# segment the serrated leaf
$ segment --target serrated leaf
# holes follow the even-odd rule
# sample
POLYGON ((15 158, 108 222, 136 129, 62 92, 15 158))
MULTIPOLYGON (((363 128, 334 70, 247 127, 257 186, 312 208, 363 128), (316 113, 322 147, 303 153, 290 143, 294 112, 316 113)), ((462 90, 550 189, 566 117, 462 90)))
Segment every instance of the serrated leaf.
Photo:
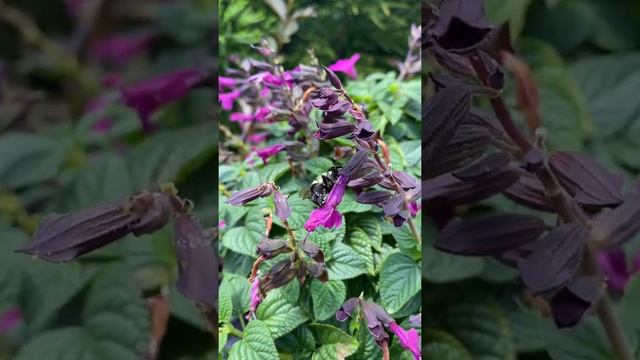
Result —
POLYGON ((359 228, 350 227, 348 232, 346 236, 347 241, 354 250, 359 254, 360 254, 365 261, 367 270, 371 275, 375 275, 375 268, 372 247, 369 237, 365 231, 359 228))
POLYGON ((334 165, 332 161, 326 158, 322 157, 315 157, 304 162, 306 170, 315 175, 319 175, 325 172, 334 165))
POLYGON ((308 317, 299 306, 289 302, 279 288, 269 292, 267 296, 259 306, 256 312, 256 317, 260 320, 262 320, 274 339, 276 339, 288 333, 301 324, 307 321, 308 317))
POLYGON ((380 224, 380 220, 376 217, 368 214, 360 214, 356 215, 350 215, 347 219, 349 226, 357 227, 364 231, 367 235, 370 242, 374 249, 380 252, 382 241, 382 232, 380 224))
POLYGON ((420 244, 413 236, 410 229, 408 224, 406 224, 401 227, 395 227, 395 226, 391 228, 391 233, 394 239, 396 240, 398 247, 402 253, 417 259, 421 257, 421 251, 420 244))
POLYGON ((380 283, 379 281, 381 301, 384 308, 390 313, 394 313, 401 309, 421 288, 421 265, 406 255, 399 253, 395 253, 388 256, 382 266, 380 273, 380 283))
POLYGON ((112 201, 125 198, 134 192, 130 176, 125 161, 121 157, 110 154, 106 154, 93 160, 86 169, 79 173, 73 187, 75 198, 74 208, 83 208, 94 205, 100 202, 112 201))
POLYGON ((354 338, 343 331, 331 325, 314 323, 307 326, 311 329, 319 343, 323 345, 315 351, 312 357, 312 360, 343 360, 348 356, 354 353, 358 347, 358 341, 354 338))
POLYGON ((366 264, 365 259, 361 256, 351 247, 342 243, 336 243, 332 250, 332 260, 327 262, 327 268, 330 280, 343 280, 353 278, 366 272, 366 264))
POLYGON ((12 188, 26 186, 35 184, 51 178, 56 175, 65 157, 65 152, 61 141, 34 134, 20 133, 9 133, 0 137, 0 177, 0 185, 12 188))
POLYGON ((265 323, 259 320, 251 320, 244 330, 242 339, 234 344, 229 353, 229 360, 277 360, 279 359, 277 351, 268 329, 265 323))
POLYGON ((436 330, 435 329, 427 332, 426 337, 426 345, 422 354, 425 359, 459 360, 472 360, 473 358, 463 344, 453 336, 443 331, 436 330))
POLYGON ((400 143, 399 145, 404 155, 406 163, 406 167, 412 167, 421 164, 421 140, 415 140, 411 141, 405 141, 400 143))
POLYGON ((101 269, 88 293, 82 313, 83 325, 48 331, 39 335, 22 348, 15 358, 19 360, 42 359, 95 359, 99 358, 112 359, 139 359, 146 350, 149 341, 150 327, 149 313, 140 291, 127 275, 132 270, 122 264, 114 264, 101 269))
POLYGON ((478 275, 482 273, 484 261, 482 258, 474 257, 466 257, 449 254, 441 251, 427 244, 423 259, 424 268, 423 269, 423 278, 428 281, 436 283, 443 283, 462 280, 468 278, 478 275))
POLYGON ((316 346, 314 337, 310 330, 304 326, 299 326, 293 331, 277 340, 276 345, 280 352, 290 353, 294 355, 294 359, 303 358, 309 358, 309 357, 316 346))
POLYGON ((231 320, 233 313, 233 304, 231 299, 232 295, 229 287, 220 287, 219 290, 218 309, 219 315, 218 315, 220 323, 227 322, 231 320))
POLYGON ((355 193, 349 191, 345 193, 342 201, 337 208, 339 212, 344 214, 353 212, 358 213, 368 212, 372 210, 372 206, 367 204, 362 204, 355 201, 357 196, 355 193))
POLYGON ((255 207, 251 207, 248 211, 244 221, 244 226, 233 228, 225 232, 222 237, 222 244, 227 248, 235 252, 255 258, 257 258, 256 247, 265 236, 266 226, 261 211, 255 207))
POLYGON ((131 173, 134 177, 134 188, 139 189, 165 182, 175 182, 180 180, 196 167, 215 154, 216 147, 214 136, 214 127, 210 124, 162 132, 148 138, 141 144, 136 147, 128 157, 131 173))
POLYGON ((317 321, 322 321, 334 316, 336 312, 344 302, 346 298, 346 288, 344 282, 337 280, 331 280, 324 283, 314 278, 311 283, 310 290, 313 302, 314 316, 317 321))

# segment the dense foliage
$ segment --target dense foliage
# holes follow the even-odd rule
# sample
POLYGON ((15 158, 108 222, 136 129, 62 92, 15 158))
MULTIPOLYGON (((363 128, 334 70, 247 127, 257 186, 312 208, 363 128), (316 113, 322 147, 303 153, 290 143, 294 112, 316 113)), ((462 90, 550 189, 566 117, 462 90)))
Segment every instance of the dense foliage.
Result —
POLYGON ((490 358, 505 359, 636 359, 639 354, 637 302, 640 298, 640 283, 632 277, 638 268, 638 210, 637 167, 628 160, 638 149, 627 139, 638 125, 638 102, 627 97, 624 92, 640 87, 637 74, 638 54, 627 50, 638 49, 638 21, 631 16, 634 1, 513 1, 507 6, 501 1, 485 0, 486 18, 482 1, 430 1, 425 10, 425 54, 428 58, 424 116, 423 160, 426 164, 423 191, 429 246, 425 248, 424 289, 429 295, 425 304, 426 357, 461 359, 490 358))
POLYGON ((219 350, 222 357, 230 359, 327 359, 420 358, 420 331, 421 217, 418 202, 420 195, 420 79, 413 77, 420 69, 419 49, 421 28, 406 25, 402 42, 409 45, 399 57, 400 71, 363 73, 359 64, 367 56, 356 47, 350 48, 346 59, 319 60, 327 50, 305 42, 310 51, 301 62, 289 66, 287 48, 265 39, 246 58, 231 56, 221 78, 220 100, 225 111, 220 126, 220 256, 223 261, 219 299, 219 350), (346 75, 341 81, 336 73, 346 75))
POLYGON ((214 256, 210 235, 200 231, 195 219, 181 211, 194 213, 204 227, 214 226, 215 192, 211 170, 217 166, 213 116, 215 51, 211 37, 216 21, 214 1, 0 1, 0 359, 69 359, 210 358, 216 354, 209 323, 195 304, 180 293, 213 307, 214 284, 204 298, 196 296, 178 275, 187 271, 179 262, 195 243, 209 265, 214 256), (181 199, 189 199, 196 205, 191 212, 189 202, 176 201, 175 189, 161 184, 174 182, 181 199), (14 252, 21 249, 32 256, 14 252))

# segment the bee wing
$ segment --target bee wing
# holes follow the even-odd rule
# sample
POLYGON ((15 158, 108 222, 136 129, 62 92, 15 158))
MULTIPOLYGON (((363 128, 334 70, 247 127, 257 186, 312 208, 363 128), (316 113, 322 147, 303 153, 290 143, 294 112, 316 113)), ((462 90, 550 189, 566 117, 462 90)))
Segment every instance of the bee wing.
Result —
POLYGON ((301 199, 306 199, 310 198, 311 194, 311 185, 309 185, 300 190, 299 193, 301 199))

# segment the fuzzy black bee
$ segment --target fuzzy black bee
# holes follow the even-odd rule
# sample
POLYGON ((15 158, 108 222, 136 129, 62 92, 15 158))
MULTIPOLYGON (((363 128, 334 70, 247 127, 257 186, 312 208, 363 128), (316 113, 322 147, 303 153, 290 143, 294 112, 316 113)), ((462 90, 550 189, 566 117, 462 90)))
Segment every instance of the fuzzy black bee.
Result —
POLYGON ((308 198, 318 207, 323 207, 328 195, 338 178, 341 167, 339 166, 329 168, 325 173, 318 176, 309 187, 307 187, 301 191, 301 198, 305 199, 308 198))

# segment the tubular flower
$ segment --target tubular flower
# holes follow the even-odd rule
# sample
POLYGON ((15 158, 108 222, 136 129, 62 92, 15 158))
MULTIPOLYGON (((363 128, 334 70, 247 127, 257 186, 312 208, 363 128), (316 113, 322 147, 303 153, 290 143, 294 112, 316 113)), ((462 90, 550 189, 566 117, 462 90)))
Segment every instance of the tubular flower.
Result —
POLYGON ((256 277, 252 283, 250 293, 250 315, 255 317, 255 313, 259 304, 260 304, 262 300, 260 292, 260 281, 258 277, 256 277))
POLYGON ((328 196, 327 199, 322 207, 312 211, 309 218, 304 226, 307 231, 311 232, 315 231, 318 226, 323 226, 327 228, 339 227, 342 223, 342 216, 336 209, 345 194, 346 186, 349 180, 348 176, 340 175, 328 196))
POLYGON ((348 76, 353 79, 357 78, 357 71, 355 65, 360 58, 360 53, 356 53, 347 59, 341 59, 337 61, 333 64, 328 67, 330 70, 344 73, 348 76))
POLYGON ((256 150, 256 154, 262 159, 264 164, 267 164, 269 158, 275 155, 285 148, 286 147, 282 144, 274 144, 276 145, 267 146, 267 147, 256 150))
POLYGON ((416 329, 405 330, 396 323, 392 321, 389 325, 389 329, 396 335, 402 347, 407 350, 411 352, 415 360, 421 360, 421 338, 416 330, 416 329))

